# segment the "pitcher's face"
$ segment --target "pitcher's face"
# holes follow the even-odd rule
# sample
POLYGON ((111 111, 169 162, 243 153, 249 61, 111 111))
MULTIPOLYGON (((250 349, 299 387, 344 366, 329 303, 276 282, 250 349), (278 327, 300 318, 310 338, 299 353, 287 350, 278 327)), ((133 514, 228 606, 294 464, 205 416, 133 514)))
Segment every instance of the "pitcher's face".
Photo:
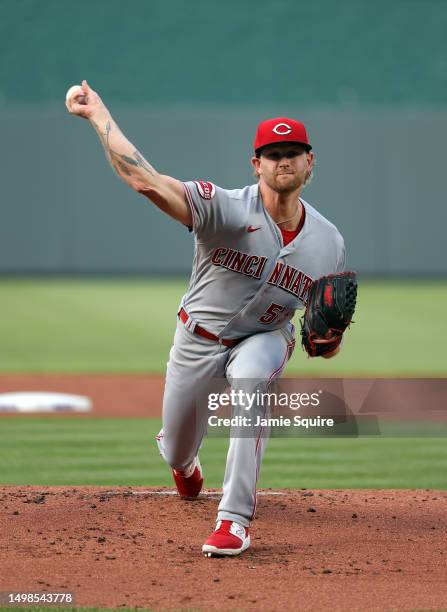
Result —
POLYGON ((265 146, 260 152, 259 157, 252 158, 252 163, 260 180, 264 181, 271 189, 279 193, 287 193, 292 192, 303 186, 312 169, 313 160, 313 156, 312 152, 307 152, 305 148, 298 144, 290 143, 280 143, 265 146))

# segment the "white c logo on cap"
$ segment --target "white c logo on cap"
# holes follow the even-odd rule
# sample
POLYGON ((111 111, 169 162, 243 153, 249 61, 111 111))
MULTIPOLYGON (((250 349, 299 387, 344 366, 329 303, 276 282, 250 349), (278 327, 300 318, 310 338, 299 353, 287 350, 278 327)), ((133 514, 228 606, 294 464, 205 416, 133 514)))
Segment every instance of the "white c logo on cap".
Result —
POLYGON ((276 124, 272 131, 279 135, 287 135, 291 133, 292 132, 292 128, 287 124, 283 123, 276 124))

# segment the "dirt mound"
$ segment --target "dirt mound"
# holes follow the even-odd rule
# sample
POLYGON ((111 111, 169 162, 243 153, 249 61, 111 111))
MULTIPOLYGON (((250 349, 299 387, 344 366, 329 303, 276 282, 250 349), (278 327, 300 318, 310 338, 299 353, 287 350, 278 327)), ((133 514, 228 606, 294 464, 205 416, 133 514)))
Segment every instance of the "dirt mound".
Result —
POLYGON ((0 591, 41 592, 75 592, 76 605, 107 607, 141 607, 157 609, 242 610, 319 610, 344 611, 438 609, 447 605, 447 492, 402 490, 290 491, 261 491, 258 502, 258 518, 252 525, 252 547, 240 557, 232 559, 207 559, 200 554, 201 545, 212 529, 219 497, 217 491, 208 491, 196 502, 184 502, 167 489, 117 488, 113 490, 102 488, 22 487, 0 486, 0 591))

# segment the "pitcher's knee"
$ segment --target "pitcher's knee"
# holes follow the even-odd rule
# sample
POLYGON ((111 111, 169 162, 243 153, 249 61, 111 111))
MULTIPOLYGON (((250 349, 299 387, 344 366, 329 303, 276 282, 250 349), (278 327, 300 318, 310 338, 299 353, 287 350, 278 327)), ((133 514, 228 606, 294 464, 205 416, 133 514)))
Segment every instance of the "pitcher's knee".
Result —
POLYGON ((163 449, 162 456, 166 462, 170 465, 171 468, 178 470, 184 469, 189 466, 195 457, 194 453, 187 452, 183 449, 179 448, 170 448, 165 446, 163 449))
POLYGON ((181 470, 190 465, 195 457, 195 452, 191 445, 184 444, 186 443, 176 435, 174 441, 172 435, 166 435, 166 432, 163 428, 156 437, 156 441, 159 449, 160 454, 165 461, 174 469, 181 470))
POLYGON ((233 381, 243 381, 243 386, 259 386, 266 385, 272 372, 267 373, 266 368, 262 368, 262 364, 252 363, 246 363, 234 369, 231 373, 231 377, 233 381))

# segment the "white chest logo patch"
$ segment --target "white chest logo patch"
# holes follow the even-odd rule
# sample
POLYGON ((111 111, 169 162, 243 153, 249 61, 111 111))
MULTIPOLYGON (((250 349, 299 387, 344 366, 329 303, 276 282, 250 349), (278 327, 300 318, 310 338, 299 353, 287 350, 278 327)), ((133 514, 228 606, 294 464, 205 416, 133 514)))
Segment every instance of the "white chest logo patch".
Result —
POLYGON ((291 133, 292 132, 292 128, 288 124, 282 123, 277 123, 279 124, 275 125, 272 131, 277 134, 280 135, 287 135, 291 133))
POLYGON ((198 192, 202 199, 211 200, 215 194, 215 186, 213 183, 205 181, 194 181, 197 188, 198 192))

